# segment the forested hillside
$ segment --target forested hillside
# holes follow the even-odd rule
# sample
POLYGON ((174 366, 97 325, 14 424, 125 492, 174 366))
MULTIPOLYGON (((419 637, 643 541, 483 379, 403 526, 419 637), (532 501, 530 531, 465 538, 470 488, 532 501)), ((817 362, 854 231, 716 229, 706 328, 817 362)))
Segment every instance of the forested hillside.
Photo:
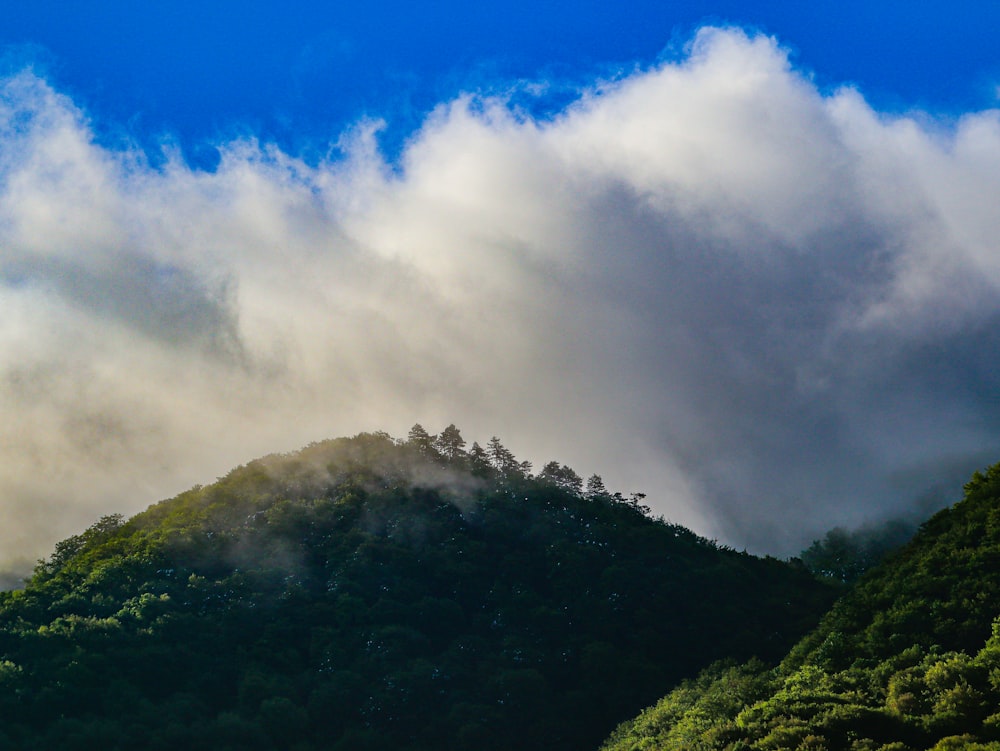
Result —
POLYGON ((800 568, 720 548, 683 528, 648 516, 640 497, 609 493, 596 475, 586 484, 570 469, 553 461, 535 475, 497 440, 469 449, 454 425, 433 437, 417 425, 403 443, 377 433, 315 444, 297 453, 255 460, 207 487, 195 488, 127 520, 111 516, 58 545, 22 590, 0 596, 0 747, 23 751, 61 749, 298 749, 423 749, 594 749, 619 721, 721 657, 777 659, 820 618, 832 599, 831 590, 800 568))
POLYGON ((913 541, 866 575, 833 608, 817 629, 799 643, 775 670, 759 662, 719 664, 669 694, 655 706, 619 728, 604 748, 608 751, 671 749, 681 750, 868 751, 1000 751, 1000 565, 1000 467, 976 474, 966 486, 964 500, 926 521, 913 541))

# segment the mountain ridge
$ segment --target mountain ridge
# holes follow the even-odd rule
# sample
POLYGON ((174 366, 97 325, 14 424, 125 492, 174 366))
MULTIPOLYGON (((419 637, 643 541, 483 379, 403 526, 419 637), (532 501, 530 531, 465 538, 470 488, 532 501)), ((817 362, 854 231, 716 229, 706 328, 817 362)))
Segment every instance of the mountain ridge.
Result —
POLYGON ((641 497, 608 492, 596 475, 586 483, 566 466, 551 461, 535 475, 496 439, 468 450, 454 425, 434 437, 416 425, 404 442, 379 432, 315 443, 296 453, 266 456, 126 519, 112 515, 59 544, 21 591, 0 594, 0 748, 41 748, 342 749, 551 749, 595 747, 620 720, 716 658, 752 656, 775 659, 816 620, 835 594, 800 567, 722 548, 680 526, 649 517, 641 497))
POLYGON ((1000 751, 1000 483, 1000 463, 974 475, 965 486, 963 499, 925 521, 912 541, 862 576, 774 669, 763 664, 719 665, 679 687, 634 719, 623 724, 604 745, 605 751, 631 749, 705 751, 746 749, 808 751, 1000 751))

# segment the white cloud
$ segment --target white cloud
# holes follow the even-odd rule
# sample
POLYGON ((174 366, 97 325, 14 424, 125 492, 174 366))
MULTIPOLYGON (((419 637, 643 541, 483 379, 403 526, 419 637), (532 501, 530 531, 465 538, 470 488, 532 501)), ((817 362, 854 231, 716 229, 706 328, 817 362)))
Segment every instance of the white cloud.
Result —
POLYGON ((0 90, 0 440, 0 548, 7 557, 40 555, 101 513, 135 510, 265 452, 289 450, 314 439, 380 428, 402 436, 415 420, 433 430, 455 421, 471 441, 497 434, 523 459, 560 459, 623 490, 645 490, 657 512, 735 545, 788 554, 830 526, 897 511, 945 481, 952 493, 964 472, 1000 456, 1000 420, 994 403, 1000 348, 990 346, 998 313, 1000 132, 997 112, 973 113, 949 127, 926 116, 888 117, 872 110, 855 90, 821 95, 771 38, 711 28, 698 33, 688 58, 597 85, 558 116, 540 122, 498 100, 469 96, 441 105, 414 137, 393 171, 375 148, 378 123, 364 123, 340 140, 341 156, 310 166, 265 144, 227 144, 216 172, 198 172, 174 157, 155 169, 139 153, 99 147, 75 105, 28 72, 7 80, 0 90))

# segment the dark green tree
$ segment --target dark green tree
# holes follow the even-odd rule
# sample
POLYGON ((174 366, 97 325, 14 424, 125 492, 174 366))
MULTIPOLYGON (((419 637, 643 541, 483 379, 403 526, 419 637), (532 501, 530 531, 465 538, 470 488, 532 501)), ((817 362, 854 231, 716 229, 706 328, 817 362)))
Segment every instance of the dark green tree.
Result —
POLYGON ((586 496, 591 499, 605 498, 609 496, 606 486, 601 476, 597 474, 593 474, 588 479, 586 485, 586 496))
POLYGON ((555 461, 551 461, 544 465, 537 478, 551 484, 568 491, 579 494, 582 490, 583 486, 583 482, 579 475, 573 470, 567 466, 555 461))
POLYGON ((477 442, 473 442, 468 454, 469 464, 470 469, 475 475, 483 476, 489 473, 492 469, 489 457, 485 449, 477 442))
POLYGON ((434 446, 439 453, 446 458, 453 461, 465 455, 464 447, 466 443, 459 430, 454 424, 449 424, 437 437, 434 441, 434 446))
POLYGON ((488 441, 486 449, 486 454, 491 465, 502 474, 510 474, 517 473, 520 468, 519 464, 513 454, 503 445, 498 437, 494 436, 488 441))
POLYGON ((418 422, 410 430, 407 437, 407 444, 415 447, 425 454, 432 454, 435 450, 435 437, 430 435, 418 422))

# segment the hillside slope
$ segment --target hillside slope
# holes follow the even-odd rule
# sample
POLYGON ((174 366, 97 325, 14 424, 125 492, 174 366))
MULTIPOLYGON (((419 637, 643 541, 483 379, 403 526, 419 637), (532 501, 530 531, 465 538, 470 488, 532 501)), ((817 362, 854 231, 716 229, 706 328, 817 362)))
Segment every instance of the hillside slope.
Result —
POLYGON ((721 549, 678 526, 649 518, 636 499, 608 493, 595 477, 586 493, 573 470, 551 462, 534 478, 498 441, 466 453, 456 429, 447 442, 419 432, 402 445, 379 433, 315 444, 298 453, 255 460, 208 487, 191 489, 128 520, 110 516, 60 545, 23 589, 0 597, 0 747, 22 749, 411 749, 576 749, 596 746, 616 724, 713 660, 726 657, 775 659, 816 622, 831 600, 831 590, 782 562, 721 549))
POLYGON ((607 751, 639 749, 730 749, 809 751, 873 750, 888 751, 947 750, 1000 751, 1000 564, 1000 464, 976 474, 966 486, 964 500, 927 521, 912 542, 868 574, 832 608, 820 625, 791 651, 777 669, 767 669, 762 663, 718 665, 677 689, 633 721, 622 725, 605 745, 607 751))

